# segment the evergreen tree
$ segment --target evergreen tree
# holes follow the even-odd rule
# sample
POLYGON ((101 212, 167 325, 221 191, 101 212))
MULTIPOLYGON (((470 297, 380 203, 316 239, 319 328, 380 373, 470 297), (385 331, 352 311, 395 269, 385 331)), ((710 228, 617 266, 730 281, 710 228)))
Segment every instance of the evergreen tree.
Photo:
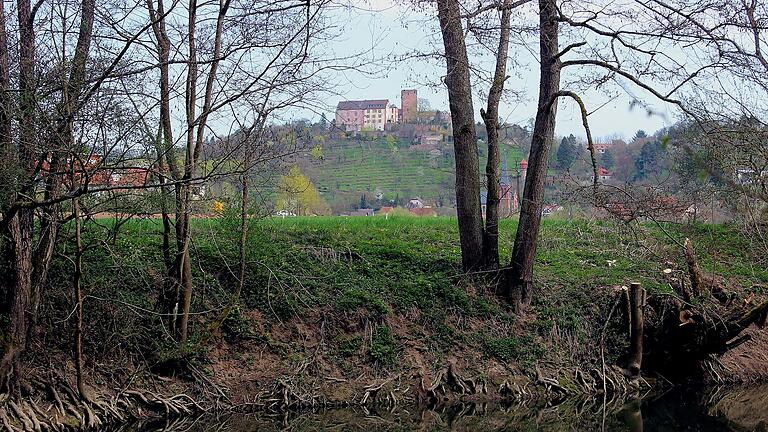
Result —
POLYGON ((367 199, 367 198, 365 194, 362 194, 360 200, 360 209, 364 209, 368 208, 367 199))
POLYGON ((636 179, 640 180, 648 178, 650 175, 658 173, 662 157, 663 149, 661 143, 657 140, 651 141, 644 143, 639 154, 635 161, 636 173, 636 179))
POLYGON ((601 155, 600 162, 601 166, 611 171, 615 166, 615 158, 612 149, 608 149, 601 155))
POLYGON ((563 138, 557 151, 557 168, 562 171, 567 171, 572 165, 577 156, 578 148, 575 136, 571 134, 567 137, 563 138))

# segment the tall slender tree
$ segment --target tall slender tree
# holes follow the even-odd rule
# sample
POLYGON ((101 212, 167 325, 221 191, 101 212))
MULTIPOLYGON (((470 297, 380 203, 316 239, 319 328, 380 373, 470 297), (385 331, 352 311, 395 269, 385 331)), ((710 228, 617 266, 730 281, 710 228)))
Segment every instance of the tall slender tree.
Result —
POLYGON ((533 287, 533 269, 542 210, 549 152, 554 142, 554 131, 560 85, 559 26, 557 0, 539 0, 539 37, 540 71, 538 105, 534 126, 526 178, 523 192, 520 217, 511 259, 510 268, 507 272, 503 290, 509 297, 514 309, 520 311, 531 303, 533 287))
POLYGON ((488 94, 486 110, 480 109, 487 133, 488 156, 486 166, 486 175, 487 193, 483 245, 484 265, 486 269, 496 269, 499 265, 499 205, 501 196, 500 151, 500 141, 499 106, 507 77, 506 73, 508 60, 510 29, 510 22, 512 10, 511 1, 505 0, 500 6, 500 19, 498 45, 492 84, 488 94))
POLYGON ((463 268, 468 271, 483 268, 483 224, 480 203, 480 194, 481 186, 479 174, 479 162, 470 76, 470 69, 463 29, 460 5, 458 0, 437 0, 438 15, 445 53, 446 71, 445 83, 448 90, 449 102, 453 125, 456 174, 455 192, 463 268))

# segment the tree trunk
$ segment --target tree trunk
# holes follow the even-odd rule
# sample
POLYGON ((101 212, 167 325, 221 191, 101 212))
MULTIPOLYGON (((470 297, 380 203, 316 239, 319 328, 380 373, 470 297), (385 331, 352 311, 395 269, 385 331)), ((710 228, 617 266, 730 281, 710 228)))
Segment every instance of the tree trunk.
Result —
POLYGON ((238 285, 234 297, 233 305, 234 304, 239 301, 243 289, 246 270, 246 260, 248 232, 248 215, 249 201, 248 196, 249 192, 248 171, 242 174, 241 184, 242 188, 241 195, 241 229, 239 241, 239 264, 238 285))
MULTIPOLYGON (((92 37, 95 12, 95 0, 83 0, 81 7, 81 19, 77 42, 71 64, 71 69, 65 81, 63 96, 58 108, 59 114, 56 125, 54 148, 51 153, 50 171, 46 179, 45 200, 57 199, 62 187, 63 171, 67 159, 76 160, 76 158, 68 158, 66 154, 78 152, 74 147, 74 118, 79 108, 80 95, 84 87, 86 75, 86 68, 92 37)), ((36 326, 38 315, 38 308, 43 289, 46 284, 48 273, 58 238, 60 204, 54 204, 43 207, 42 212, 43 216, 40 225, 40 236, 34 260, 33 287, 31 310, 32 328, 36 326)))
MULTIPOLYGON (((173 194, 169 186, 165 186, 167 176, 178 182, 183 178, 176 159, 176 154, 173 143, 173 134, 170 109, 170 73, 169 69, 170 49, 170 40, 167 33, 165 15, 164 0, 158 0, 156 9, 152 0, 147 0, 147 6, 157 46, 160 76, 160 129, 156 152, 161 186, 160 191, 162 197, 161 212, 163 227, 162 235, 163 241, 163 255, 166 268, 166 276, 163 283, 160 308, 161 312, 168 314, 169 318, 167 324, 171 332, 176 331, 176 314, 179 302, 181 265, 172 252, 173 225, 169 211, 169 203, 173 194)), ((174 187, 176 210, 176 220, 179 222, 181 189, 178 184, 174 187)), ((181 250, 178 234, 182 229, 181 224, 176 224, 176 231, 177 251, 181 250)))
POLYGON ((12 268, 13 280, 10 287, 9 298, 10 298, 9 329, 4 344, 4 351, 3 356, 0 360, 0 390, 9 392, 13 390, 21 374, 20 365, 21 356, 26 347, 28 332, 28 318, 27 313, 31 299, 33 266, 32 265, 33 238, 32 237, 34 224, 33 211, 29 209, 20 209, 16 215, 9 221, 7 234, 12 245, 10 249, 13 254, 10 261, 12 268))
MULTIPOLYGON (((233 294, 229 304, 209 327, 208 332, 201 342, 201 345, 205 345, 210 337, 217 331, 232 311, 239 303, 244 285, 244 281, 246 273, 246 257, 247 249, 246 249, 248 234, 248 208, 249 204, 248 195, 249 191, 248 172, 247 167, 241 178, 241 185, 242 189, 241 194, 240 232, 239 243, 239 260, 238 283, 236 290, 233 294)), ((248 158, 246 157, 246 165, 248 158)))
POLYGON ((188 52, 187 73, 185 89, 186 143, 184 165, 184 174, 182 178, 185 182, 176 191, 177 258, 175 263, 178 279, 177 291, 181 296, 178 310, 177 331, 181 343, 186 343, 188 335, 188 327, 192 293, 193 288, 189 250, 190 235, 189 228, 191 197, 191 187, 190 182, 194 176, 196 163, 194 159, 195 129, 196 118, 198 69, 197 58, 196 31, 197 1, 191 0, 189 5, 187 34, 188 52))
POLYGON ((177 226, 181 225, 181 232, 177 231, 177 237, 181 237, 180 245, 180 249, 177 255, 177 260, 179 280, 179 284, 178 291, 181 296, 178 311, 177 331, 181 342, 186 342, 188 337, 189 315, 191 308, 193 285, 189 250, 190 238, 189 228, 190 212, 189 207, 190 199, 189 184, 183 186, 183 202, 181 213, 176 220, 177 226))
POLYGON ((456 202, 463 267, 465 271, 474 270, 482 267, 483 259, 483 225, 480 200, 480 175, 469 66, 460 13, 459 0, 437 0, 438 13, 444 45, 447 70, 445 81, 447 87, 454 134, 454 146, 456 169, 456 202))
POLYGON ((81 232, 82 228, 79 197, 73 200, 75 228, 76 249, 74 263, 73 286, 76 303, 77 319, 75 331, 75 354, 76 382, 78 391, 82 400, 88 400, 89 397, 85 389, 83 378, 83 361, 82 348, 83 316, 84 312, 81 282, 82 276, 82 262, 83 248, 81 232))
MULTIPOLYGON (((45 285, 58 234, 58 205, 50 205, 41 209, 45 217, 40 223, 41 231, 36 251, 33 246, 35 223, 33 209, 18 208, 16 215, 11 217, 8 228, 12 254, 11 261, 14 273, 10 297, 10 337, 0 364, 0 388, 8 389, 14 385, 20 372, 19 360, 35 327, 37 308, 42 290, 45 285)), ((35 194, 35 181, 33 177, 40 151, 37 145, 35 50, 34 16, 29 0, 20 0, 18 6, 19 38, 19 163, 25 172, 19 177, 27 180, 19 188, 22 194, 30 196, 35 194)), ((85 71, 93 28, 95 5, 95 0, 84 0, 82 4, 82 12, 78 39, 64 90, 63 98, 59 106, 49 169, 46 178, 45 199, 57 198, 61 185, 61 151, 72 151, 72 126, 75 113, 78 109, 78 99, 85 81, 85 71)))
MULTIPOLYGON (((2 185, 5 190, 0 193, 0 212, 4 212, 8 208, 6 207, 13 199, 13 193, 15 186, 11 179, 20 177, 20 168, 15 147, 13 143, 12 110, 12 99, 10 85, 10 64, 4 2, 0 2, 0 158, 3 162, 0 172, 0 178, 10 180, 2 185)), ((5 278, 0 278, 0 314, 4 315, 10 313, 10 295, 12 287, 12 281, 5 278)), ((10 241, 4 241, 2 253, 7 262, 12 262, 13 252, 13 247, 10 241)), ((6 230, 1 230, 0 236, 9 237, 6 230)))
MULTIPOLYGON (((12 170, 17 168, 17 164, 12 137, 12 123, 13 113, 11 107, 13 106, 10 88, 10 65, 7 33, 6 30, 6 20, 4 6, 4 2, 0 2, 0 152, 4 165, 4 170, 12 170)), ((5 171, 9 175, 8 179, 13 178, 11 172, 5 171)), ((1 207, 6 203, 0 203, 1 207)))
MULTIPOLYGON (((8 288, 9 316, 9 328, 7 337, 4 343, 4 351, 0 363, 0 391, 9 391, 14 388, 20 375, 20 359, 26 347, 29 328, 29 319, 28 315, 33 289, 33 257, 34 213, 32 209, 20 208, 10 217, 6 228, 9 245, 6 252, 10 254, 8 261, 12 268, 11 281, 8 288)), ((36 78, 35 71, 35 38, 30 0, 19 0, 17 9, 19 32, 19 90, 18 94, 19 122, 18 126, 19 144, 17 156, 20 169, 19 178, 23 179, 17 187, 21 193, 30 193, 34 185, 30 176, 34 169, 36 144, 35 101, 36 78)))
POLYGON ((189 56, 186 95, 187 142, 184 175, 186 182, 183 186, 183 220, 184 230, 181 242, 182 265, 181 270, 181 284, 183 290, 180 313, 179 332, 181 343, 186 342, 188 335, 188 327, 193 287, 189 248, 191 237, 190 229, 191 207, 191 182, 195 179, 197 164, 201 154, 204 141, 204 135, 214 96, 213 89, 218 67, 221 60, 222 40, 226 14, 230 5, 230 0, 220 0, 213 45, 213 59, 210 64, 203 96, 203 104, 199 117, 195 114, 198 100, 197 87, 198 74, 196 37, 195 39, 197 1, 192 0, 190 4, 188 42, 188 52, 189 56))
POLYGON ((500 179, 500 153, 498 111, 500 101, 506 76, 506 68, 508 57, 508 52, 511 8, 503 8, 501 16, 499 42, 496 58, 496 64, 493 83, 489 91, 486 111, 481 110, 481 115, 484 121, 488 137, 488 157, 486 166, 487 188, 487 195, 483 244, 484 264, 486 269, 497 269, 499 265, 499 251, 498 247, 499 227, 500 179))
POLYGON ((645 292, 639 283, 631 283, 629 290, 630 330, 630 343, 628 363, 628 369, 633 376, 639 376, 642 365, 644 328, 644 319, 643 308, 645 300, 645 292))
POLYGON ((519 312, 529 305, 532 299, 533 279, 533 268, 544 197, 544 190, 548 167, 548 156, 554 140, 554 131, 557 106, 557 94, 560 82, 560 61, 557 56, 559 47, 558 42, 558 15, 556 2, 552 0, 539 0, 540 15, 540 84, 537 115, 535 121, 521 207, 519 222, 515 240, 510 268, 504 289, 514 309, 519 312))

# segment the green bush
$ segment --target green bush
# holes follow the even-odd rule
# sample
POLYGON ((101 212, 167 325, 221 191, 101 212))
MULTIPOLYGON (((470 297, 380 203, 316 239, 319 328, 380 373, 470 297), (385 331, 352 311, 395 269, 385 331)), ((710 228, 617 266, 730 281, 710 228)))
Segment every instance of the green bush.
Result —
POLYGON ((349 288, 343 292, 337 306, 342 310, 349 311, 355 310, 359 308, 363 308, 368 310, 379 318, 386 316, 391 312, 389 306, 378 296, 370 292, 357 288, 349 288))
POLYGON ((354 356, 360 349, 362 345, 362 338, 359 336, 343 336, 343 335, 336 338, 337 347, 337 351, 339 355, 346 358, 354 356))
POLYGON ((380 326, 373 331, 369 355, 374 362, 375 363, 384 366, 391 365, 395 363, 397 357, 395 336, 391 332, 389 328, 385 326, 380 326))
POLYGON ((543 355, 543 347, 529 335, 521 337, 506 337, 500 338, 486 337, 484 341, 484 351, 488 356, 497 358, 505 362, 516 361, 522 363, 530 362, 537 359, 543 355))

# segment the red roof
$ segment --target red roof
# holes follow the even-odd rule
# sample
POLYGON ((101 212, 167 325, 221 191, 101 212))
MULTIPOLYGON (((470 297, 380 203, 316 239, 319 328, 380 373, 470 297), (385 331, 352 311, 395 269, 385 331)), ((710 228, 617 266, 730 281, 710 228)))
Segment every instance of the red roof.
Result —
POLYGON ((520 168, 523 169, 527 169, 528 163, 525 158, 520 161, 520 168))
MULTIPOLYGON (((66 183, 72 180, 72 169, 74 168, 74 178, 81 182, 83 178, 87 177, 88 183, 92 186, 128 186, 139 187, 148 184, 151 174, 150 168, 131 167, 127 168, 105 167, 103 163, 103 159, 99 156, 92 155, 82 161, 69 159, 63 163, 63 166, 59 166, 59 174, 64 175, 66 183)), ((45 159, 39 162, 40 168, 40 177, 46 177, 50 174, 51 168, 49 159, 45 159)))
POLYGON ((387 108, 388 103, 388 99, 383 99, 381 100, 371 100, 349 101, 343 101, 339 102, 337 106, 337 110, 353 110, 376 109, 382 109, 387 108))

